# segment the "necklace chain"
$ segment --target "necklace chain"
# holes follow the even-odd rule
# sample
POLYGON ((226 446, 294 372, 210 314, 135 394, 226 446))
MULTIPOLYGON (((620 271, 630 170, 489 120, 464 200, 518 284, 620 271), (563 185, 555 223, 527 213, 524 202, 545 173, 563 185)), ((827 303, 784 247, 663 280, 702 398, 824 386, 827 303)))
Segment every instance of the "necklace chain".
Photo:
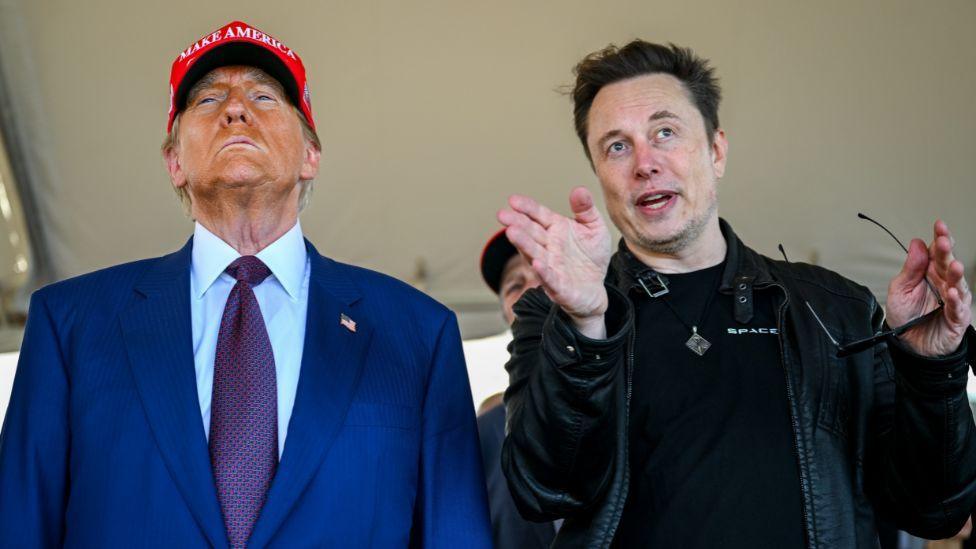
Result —
POLYGON ((713 290, 710 292, 697 323, 693 324, 689 324, 678 312, 665 296, 670 292, 667 284, 659 274, 653 273, 653 281, 659 288, 652 292, 644 282, 642 277, 638 277, 638 281, 645 291, 650 297, 659 298, 677 319, 683 325, 692 333, 685 343, 686 347, 699 356, 703 356, 712 345, 708 340, 698 333, 698 328, 706 317, 717 290, 713 290))

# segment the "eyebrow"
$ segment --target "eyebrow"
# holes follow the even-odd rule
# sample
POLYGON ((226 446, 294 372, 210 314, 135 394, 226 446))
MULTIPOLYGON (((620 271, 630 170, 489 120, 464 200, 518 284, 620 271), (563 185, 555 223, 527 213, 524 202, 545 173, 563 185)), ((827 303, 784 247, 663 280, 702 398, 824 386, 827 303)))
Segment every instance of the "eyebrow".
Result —
MULTIPOLYGON (((647 120, 651 122, 663 119, 669 119, 682 120, 679 116, 667 110, 660 110, 653 113, 647 120)), ((623 134, 623 130, 615 129, 607 132, 598 140, 597 144, 602 149, 607 141, 623 134)))
POLYGON ((668 118, 680 120, 679 116, 669 111, 665 110, 660 110, 651 115, 648 120, 650 121, 654 121, 668 118))
POLYGON ((271 86, 281 93, 282 96, 286 95, 283 85, 276 79, 265 72, 255 67, 248 67, 247 74, 260 84, 271 86))
POLYGON ((185 101, 187 106, 191 105, 196 98, 203 90, 212 86, 216 79, 216 71, 211 71, 195 83, 188 92, 185 101))

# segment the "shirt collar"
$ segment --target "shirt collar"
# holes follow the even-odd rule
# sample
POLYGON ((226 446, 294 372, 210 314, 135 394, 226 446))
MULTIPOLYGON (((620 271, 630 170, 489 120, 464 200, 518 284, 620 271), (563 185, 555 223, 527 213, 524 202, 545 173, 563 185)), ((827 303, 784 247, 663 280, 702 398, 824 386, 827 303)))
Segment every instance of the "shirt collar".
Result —
MULTIPOLYGON (((266 265, 288 294, 291 299, 297 299, 303 282, 307 260, 307 252, 299 221, 290 230, 255 255, 266 265)), ((200 299, 225 270, 227 266, 242 255, 198 222, 195 225, 191 265, 191 275, 196 289, 194 297, 200 299)))

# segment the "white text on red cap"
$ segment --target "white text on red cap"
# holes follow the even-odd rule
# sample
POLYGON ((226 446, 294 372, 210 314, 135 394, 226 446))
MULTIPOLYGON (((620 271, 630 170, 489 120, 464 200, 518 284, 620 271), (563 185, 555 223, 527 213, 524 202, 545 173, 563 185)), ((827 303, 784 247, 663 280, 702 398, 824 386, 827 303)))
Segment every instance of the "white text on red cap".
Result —
POLYGON ((247 26, 228 27, 225 31, 219 30, 201 39, 179 54, 179 61, 182 61, 202 48, 217 42, 230 38, 247 38, 264 43, 280 51, 291 59, 297 59, 292 50, 285 46, 279 41, 262 32, 247 26))

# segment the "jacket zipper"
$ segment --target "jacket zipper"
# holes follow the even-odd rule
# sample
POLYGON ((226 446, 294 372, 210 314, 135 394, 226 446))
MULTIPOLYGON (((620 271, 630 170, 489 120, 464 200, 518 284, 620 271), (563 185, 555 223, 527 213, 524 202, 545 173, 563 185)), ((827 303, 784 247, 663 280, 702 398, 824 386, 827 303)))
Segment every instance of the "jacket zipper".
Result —
MULTIPOLYGON (((629 347, 627 353, 626 384, 625 412, 624 416, 626 423, 625 427, 626 435, 624 438, 625 443, 623 448, 625 463, 625 494, 629 493, 629 439, 630 435, 629 428, 629 422, 630 406, 632 395, 632 378, 634 363, 634 349, 636 341, 636 328, 637 306, 637 302, 632 302, 634 306, 634 327, 629 338, 629 347)), ((608 539, 604 540, 603 547, 607 548, 611 546, 625 506, 618 501, 618 509, 615 514, 613 522, 614 526, 609 533, 608 539)))
MULTIPOLYGON (((785 311, 790 301, 788 292, 785 287, 777 283, 767 283, 753 286, 756 290, 772 287, 778 288, 783 294, 784 300, 777 312, 777 320, 780 361, 785 376, 788 408, 790 415, 793 438, 793 449, 798 469, 801 507, 804 529, 805 547, 813 548, 811 536, 812 526, 803 487, 806 476, 800 458, 798 441, 799 433, 799 424, 794 410, 795 400, 793 388, 785 358, 783 337, 785 333, 783 320, 785 311)), ((629 453, 629 416, 632 393, 632 375, 634 364, 634 349, 636 341, 636 329, 637 303, 633 302, 635 308, 634 312, 635 324, 630 337, 628 353, 627 369, 625 410, 628 423, 628 434, 624 451, 629 453)), ((622 506, 614 518, 614 528, 604 546, 608 547, 612 541, 622 513, 622 506)), ((627 468, 629 474, 629 454, 627 460, 627 468)))
POLYGON ((800 458, 798 442, 799 432, 798 420, 794 411, 795 401, 791 379, 785 358, 784 343, 783 339, 785 335, 783 318, 785 311, 790 301, 788 292, 784 286, 776 283, 769 283, 754 286, 755 289, 762 289, 770 287, 775 287, 782 291, 784 299, 777 312, 777 324, 779 333, 777 339, 779 344, 780 360, 785 377, 788 406, 793 434, 793 447, 798 469, 800 485, 800 497, 804 528, 805 545, 809 548, 813 547, 811 536, 812 526, 803 488, 806 479, 803 465, 800 458))

